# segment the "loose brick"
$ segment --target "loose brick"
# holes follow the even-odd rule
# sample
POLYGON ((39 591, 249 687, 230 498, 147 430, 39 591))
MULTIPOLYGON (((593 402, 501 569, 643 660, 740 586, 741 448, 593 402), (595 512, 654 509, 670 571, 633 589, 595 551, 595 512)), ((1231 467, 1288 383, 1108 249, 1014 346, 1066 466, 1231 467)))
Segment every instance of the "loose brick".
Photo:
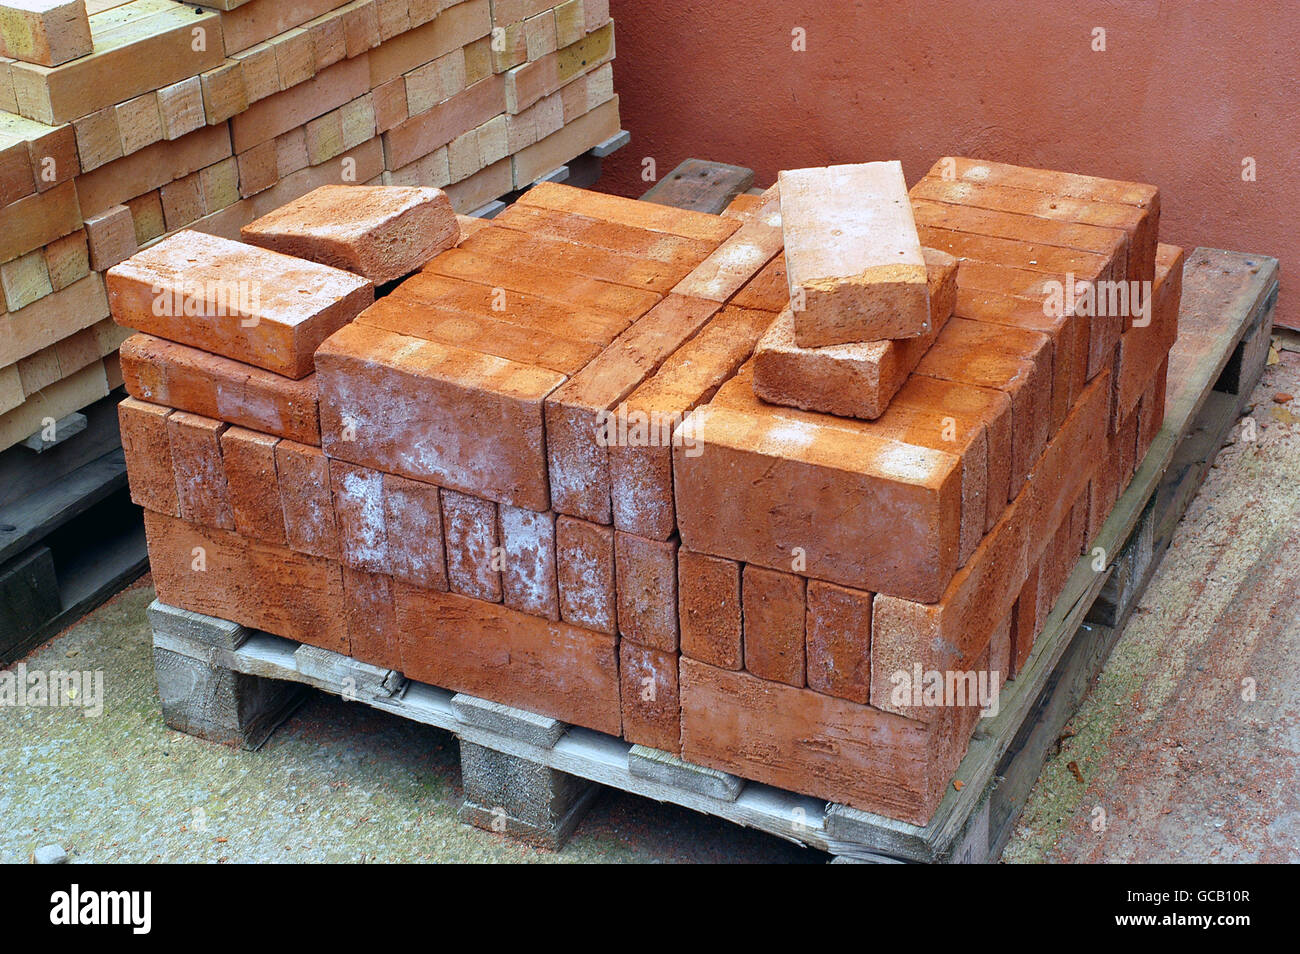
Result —
POLYGON ((556 559, 561 617, 568 623, 611 634, 616 632, 614 529, 561 515, 556 522, 556 559))
POLYGON ((864 704, 868 702, 871 686, 871 620, 872 594, 811 579, 807 592, 807 686, 824 694, 864 704))
POLYGON ((454 594, 414 588, 398 582, 394 585, 402 653, 402 672, 410 678, 494 701, 616 736, 622 731, 617 649, 612 636, 536 617, 510 608, 454 594))
POLYGON ((222 456, 236 531, 247 537, 282 546, 287 545, 284 518, 276 472, 275 451, 279 438, 238 427, 228 427, 220 436, 222 456))
POLYGON ((440 189, 327 185, 316 189, 241 228, 241 235, 245 242, 358 274, 379 285, 418 270, 438 253, 456 244, 460 231, 448 198, 440 189))
POLYGON ((247 364, 145 334, 133 334, 120 347, 122 373, 128 392, 135 397, 213 418, 264 433, 312 445, 320 444, 318 401, 314 374, 297 381, 247 364))
POLYGON ((615 434, 607 434, 613 519, 618 529, 655 539, 667 539, 676 527, 673 494, 673 451, 695 450, 677 445, 674 429, 696 406, 707 401, 718 387, 729 378, 750 355, 755 344, 770 323, 769 313, 725 307, 669 358, 617 408, 613 420, 615 434))
POLYGON ((288 544, 291 549, 324 559, 337 561, 339 557, 339 542, 331 491, 329 462, 320 449, 288 440, 281 440, 275 449, 277 473, 288 544))
POLYGON ((179 514, 178 493, 171 462, 170 439, 167 424, 171 409, 132 398, 125 398, 118 407, 122 444, 127 467, 131 500, 143 508, 173 517, 179 514))
POLYGON ((393 578, 387 575, 367 572, 344 564, 342 568, 342 577, 350 657, 379 667, 401 669, 401 651, 393 592, 393 578))
POLYGON ((180 515, 186 522, 232 531, 235 527, 221 453, 220 437, 227 426, 221 422, 185 412, 174 412, 167 419, 172 465, 176 483, 180 515))
POLYGON ((612 522, 607 431, 611 411, 703 325, 719 309, 717 303, 670 295, 613 341, 608 348, 546 398, 545 407, 548 462, 552 506, 556 511, 600 523, 612 522))
POLYGON ((798 576, 746 565, 742 573, 743 645, 744 668, 753 675, 798 687, 805 684, 805 580, 798 576))
POLYGON ((350 465, 338 460, 331 460, 329 464, 330 482, 336 525, 338 530, 340 559, 347 565, 373 573, 390 571, 387 541, 382 474, 376 471, 350 465))
POLYGON ((4 55, 25 62, 51 67, 91 53, 93 46, 85 0, 18 0, 0 5, 0 46, 4 55))
POLYGON ((409 584, 430 589, 447 590, 448 583, 441 510, 438 487, 389 474, 383 474, 384 515, 388 556, 393 577, 409 584))
POLYGON ((493 503, 465 494, 443 489, 441 493, 442 513, 449 588, 453 592, 491 602, 500 602, 502 598, 501 568, 502 564, 497 525, 497 508, 493 503))
POLYGON ((681 715, 678 687, 678 658, 676 654, 642 646, 624 639, 619 644, 623 737, 627 741, 676 754, 680 753, 681 715))
POLYGON ((349 648, 342 578, 338 564, 219 529, 199 526, 145 510, 145 524, 153 583, 159 599, 170 605, 230 621, 254 629, 345 654, 349 648))
POLYGON ((678 648, 678 605, 677 540, 657 541, 617 531, 615 538, 617 615, 618 631, 623 638, 644 647, 675 654, 678 648))
POLYGON ((682 655, 726 669, 739 670, 743 665, 742 634, 741 566, 733 561, 681 549, 678 562, 678 577, 680 645, 682 655))
POLYGON ((560 619, 556 558, 556 519, 552 512, 541 513, 502 504, 498 509, 500 541, 504 554, 501 577, 504 604, 514 609, 553 620, 560 619))
POLYGON ((540 511, 549 504, 541 401, 565 379, 556 373, 352 323, 333 335, 316 353, 320 394, 323 444, 329 455, 378 470, 426 481, 493 500, 540 511))
POLYGON ((957 261, 945 253, 922 249, 928 269, 929 320, 932 330, 919 336, 897 341, 887 339, 811 348, 797 344, 797 313, 787 306, 756 345, 754 386, 760 397, 769 402, 846 417, 855 417, 869 420, 881 416, 904 381, 936 339, 952 314, 957 290, 957 261))
POLYGON ((672 291, 678 294, 726 303, 760 272, 783 248, 779 195, 773 190, 764 203, 739 229, 720 244, 717 249, 694 268, 672 291))
POLYGON ((730 303, 738 307, 747 308, 779 313, 789 304, 790 298, 784 253, 780 253, 767 264, 732 297, 730 303))
POLYGON ((131 211, 125 205, 116 205, 98 214, 87 217, 85 224, 91 267, 98 271, 104 271, 136 254, 138 250, 131 211))
POLYGON ((801 297, 806 306, 794 313, 794 334, 797 345, 807 348, 856 342, 915 337, 931 331, 926 269, 900 163, 889 161, 780 172, 781 217, 791 295, 801 297))
POLYGON ((491 220, 492 227, 506 228, 587 246, 596 247, 665 263, 689 263, 692 268, 711 254, 717 244, 708 240, 696 239, 543 208, 516 203, 491 220))
POLYGON ((320 344, 374 300, 370 282, 340 270, 201 233, 188 231, 172 236, 111 269, 107 277, 109 300, 115 322, 239 360, 298 380, 313 370, 313 353, 320 344))
POLYGON ((685 547, 775 569, 798 569, 807 575, 874 592, 892 593, 924 603, 939 599, 957 567, 961 512, 960 458, 951 454, 811 423, 757 418, 711 405, 688 421, 696 456, 687 455, 685 446, 674 448, 673 468, 681 538, 685 547))

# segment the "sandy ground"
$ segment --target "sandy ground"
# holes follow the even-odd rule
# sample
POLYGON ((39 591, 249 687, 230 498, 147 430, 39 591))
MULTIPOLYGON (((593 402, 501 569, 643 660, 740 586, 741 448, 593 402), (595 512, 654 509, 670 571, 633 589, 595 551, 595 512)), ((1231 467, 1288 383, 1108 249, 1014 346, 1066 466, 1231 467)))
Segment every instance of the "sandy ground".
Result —
MULTIPOLYGON (((97 718, 77 708, 0 708, 0 861, 24 861, 39 844, 59 843, 75 862, 148 861, 425 861, 628 862, 705 861, 821 862, 826 856, 673 807, 606 790, 562 853, 532 850, 458 823, 459 771, 455 740, 445 733, 318 693, 255 754, 212 745, 166 729, 159 717, 145 610, 154 593, 145 579, 24 660, 29 668, 98 670, 104 673, 104 709, 97 718)), ((1238 438, 1221 455, 1101 677, 1036 786, 1005 857, 1009 861, 1300 860, 1300 422, 1300 403, 1274 404, 1277 392, 1300 395, 1300 345, 1291 340, 1254 395, 1255 440, 1238 438)))

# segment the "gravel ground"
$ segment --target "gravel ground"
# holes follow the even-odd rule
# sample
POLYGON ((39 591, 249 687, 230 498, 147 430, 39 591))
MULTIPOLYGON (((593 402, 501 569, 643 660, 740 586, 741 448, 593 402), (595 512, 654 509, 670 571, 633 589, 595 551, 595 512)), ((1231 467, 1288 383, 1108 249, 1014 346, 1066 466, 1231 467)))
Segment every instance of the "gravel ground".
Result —
MULTIPOLYGON (((159 716, 145 610, 154 593, 146 578, 24 660, 29 668, 103 671, 104 711, 96 717, 76 708, 0 709, 0 759, 8 769, 0 793, 0 861, 25 861, 36 847, 57 842, 74 862, 205 861, 822 862, 826 856, 670 806, 606 790, 560 854, 530 849, 458 823, 459 771, 455 740, 446 733, 318 693, 255 754, 212 745, 166 729, 159 716)), ((1239 439, 1220 456, 1105 670, 1040 779, 1004 858, 1008 861, 1300 860, 1300 856, 1300 429, 1300 402, 1274 403, 1276 393, 1300 394, 1300 344, 1290 337, 1254 396, 1255 441, 1239 439), (1254 699, 1242 699, 1246 679, 1253 680, 1254 699)))

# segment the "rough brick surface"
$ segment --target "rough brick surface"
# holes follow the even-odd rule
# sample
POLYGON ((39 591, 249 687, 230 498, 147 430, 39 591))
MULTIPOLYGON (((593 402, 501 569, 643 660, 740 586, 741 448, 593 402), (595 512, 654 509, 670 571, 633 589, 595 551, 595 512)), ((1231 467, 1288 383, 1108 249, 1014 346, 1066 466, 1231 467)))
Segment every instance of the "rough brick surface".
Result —
POLYGON ((460 229, 449 199, 441 189, 415 187, 326 185, 318 188, 241 228, 241 237, 248 243, 349 271, 380 285, 418 270, 440 252, 457 244, 460 229))
POLYGON ((568 623, 611 634, 616 632, 614 529, 562 515, 556 521, 556 560, 561 618, 568 623))
POLYGON ((227 426, 221 422, 184 412, 174 412, 167 419, 173 473, 175 477, 180 517, 191 523, 226 530, 235 530, 234 520, 221 452, 221 435, 227 426))
POLYGON ((621 734, 621 709, 617 651, 615 637, 540 618, 502 606, 454 594, 414 588, 402 583, 394 583, 398 628, 401 634, 402 670, 409 678, 488 699, 612 735, 621 734))
POLYGON ((391 571, 387 540, 383 483, 383 475, 376 471, 351 465, 338 460, 331 460, 329 464, 330 482, 338 536, 340 558, 344 564, 372 573, 385 573, 391 571))
POLYGON ((865 704, 868 700, 871 686, 870 651, 872 594, 812 579, 808 584, 807 603, 807 681, 809 687, 825 694, 865 704))
POLYGON ((319 448, 282 439, 275 449, 278 482, 288 544, 293 550, 330 560, 338 560, 339 543, 332 498, 328 460, 319 448))
POLYGON ((128 397, 119 404, 119 423, 132 501, 146 509, 170 516, 179 515, 178 493, 172 466, 167 418, 171 413, 170 409, 128 397))
POLYGON ((678 657, 676 653, 644 647, 623 638, 619 645, 623 738, 632 743, 644 745, 676 754, 680 754, 680 703, 678 689, 678 657))
POLYGON ((678 544, 676 540, 657 541, 621 532, 615 533, 616 587, 618 630, 621 636, 642 646, 676 654, 678 647, 678 601, 677 560, 678 544))
POLYGON ((742 575, 743 641, 744 669, 757 676, 798 687, 805 684, 804 632, 805 628, 805 580, 799 576, 749 565, 744 567, 742 575))
POLYGON ((681 654, 725 669, 738 670, 743 667, 742 633, 741 566, 736 562, 682 549, 678 555, 678 586, 681 654))
POLYGON ((210 235, 183 230, 111 269, 106 275, 111 314, 119 324, 208 351, 296 379, 313 371, 313 354, 318 345, 374 301, 371 283, 347 272, 210 235))
POLYGON ((275 448, 280 439, 240 427, 229 427, 220 436, 223 462, 236 531, 247 537, 283 546, 287 543, 284 518, 276 469, 275 448))
POLYGON ((411 585, 445 591, 448 587, 439 491, 435 486, 385 473, 382 483, 387 550, 392 576, 411 585))
POLYGON ((369 664, 386 668, 401 669, 400 641, 396 622, 395 607, 392 590, 393 578, 387 575, 371 573, 344 565, 342 569, 343 589, 346 602, 345 609, 349 642, 349 655, 369 664))
POLYGON ((915 337, 931 330, 926 269, 900 163, 890 161, 780 172, 781 213, 790 296, 803 298, 805 307, 794 312, 794 339, 799 346, 809 348, 856 342, 915 337))
POLYGON ((500 544, 504 552, 501 577, 504 604, 514 609, 555 620, 560 618, 556 560, 556 515, 502 505, 498 509, 500 544))
POLYGON ((558 374, 468 351, 352 324, 338 332, 317 351, 323 445, 331 456, 375 469, 433 483, 492 500, 541 511, 549 507, 541 400, 565 379, 558 374))
POLYGON ((306 444, 320 445, 318 401, 314 374, 296 380, 250 365, 146 334, 133 334, 123 342, 119 351, 124 384, 132 396, 306 444))
POLYGON ((441 498, 448 580, 451 591, 491 602, 500 602, 502 598, 501 570, 496 505, 476 497, 444 489, 441 498))

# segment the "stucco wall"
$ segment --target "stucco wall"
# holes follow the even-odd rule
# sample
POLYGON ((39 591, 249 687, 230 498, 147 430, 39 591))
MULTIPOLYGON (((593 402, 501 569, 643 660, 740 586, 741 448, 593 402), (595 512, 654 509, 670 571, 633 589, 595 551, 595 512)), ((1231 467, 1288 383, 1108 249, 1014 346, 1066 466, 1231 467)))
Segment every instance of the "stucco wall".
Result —
MULTIPOLYGON (((966 155, 1154 183, 1163 189, 1162 241, 1276 255, 1285 276, 1300 249, 1296 177, 1300 164, 1300 3, 1256 2, 997 0, 878 0, 613 0, 617 48, 615 68, 624 126, 634 136, 631 145, 608 159, 600 189, 635 196, 645 190, 642 160, 652 156, 661 176, 686 157, 698 157, 751 166, 764 186, 783 168, 898 157, 912 183, 942 154, 966 155), (792 51, 794 28, 806 30, 806 52, 792 51), (1243 159, 1254 159, 1256 181, 1243 181, 1243 159), (1096 28, 1105 30, 1105 51, 1094 50, 1096 28)), ((1283 290, 1278 316, 1300 326, 1300 308, 1283 290)))

